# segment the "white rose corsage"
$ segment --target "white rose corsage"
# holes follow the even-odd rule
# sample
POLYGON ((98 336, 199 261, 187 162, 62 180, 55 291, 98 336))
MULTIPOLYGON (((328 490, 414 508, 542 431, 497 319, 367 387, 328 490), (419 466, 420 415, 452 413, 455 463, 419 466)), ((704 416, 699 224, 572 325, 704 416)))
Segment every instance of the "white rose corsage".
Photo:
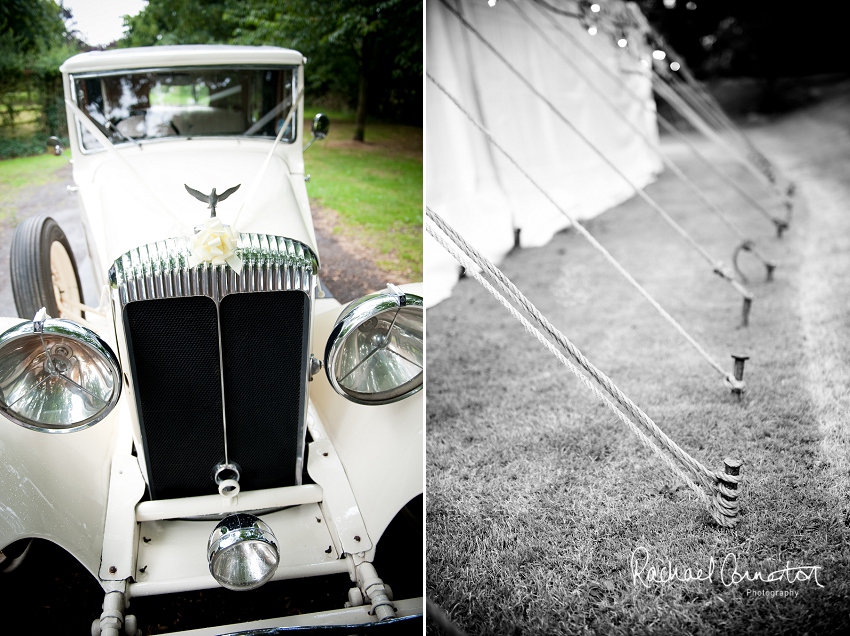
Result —
POLYGON ((190 244, 191 252, 189 259, 189 265, 193 267, 203 262, 218 265, 226 264, 238 274, 242 272, 242 262, 235 251, 239 234, 231 227, 225 227, 218 218, 213 217, 206 220, 203 229, 192 236, 190 244))

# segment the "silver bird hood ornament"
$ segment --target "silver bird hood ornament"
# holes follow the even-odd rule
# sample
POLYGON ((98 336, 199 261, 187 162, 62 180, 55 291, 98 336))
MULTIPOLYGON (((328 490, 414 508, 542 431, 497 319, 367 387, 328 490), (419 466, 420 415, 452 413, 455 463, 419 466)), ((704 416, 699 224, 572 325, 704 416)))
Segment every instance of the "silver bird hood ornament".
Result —
POLYGON ((211 218, 216 218, 216 207, 218 202, 222 201, 238 190, 242 184, 239 184, 226 190, 218 195, 214 187, 209 195, 204 194, 184 184, 187 192, 202 202, 208 203, 208 207, 211 213, 211 218))

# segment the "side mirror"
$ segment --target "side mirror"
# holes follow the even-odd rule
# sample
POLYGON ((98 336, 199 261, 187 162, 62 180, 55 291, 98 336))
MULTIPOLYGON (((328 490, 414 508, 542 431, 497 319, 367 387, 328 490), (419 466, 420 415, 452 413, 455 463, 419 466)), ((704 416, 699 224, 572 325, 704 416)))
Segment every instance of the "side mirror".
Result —
POLYGON ((63 152, 63 147, 59 138, 55 136, 50 136, 47 141, 47 146, 52 147, 53 153, 57 156, 61 156, 63 152))
POLYGON ((304 152, 308 148, 317 140, 323 139, 327 136, 330 125, 330 121, 328 117, 321 113, 317 113, 313 120, 311 129, 313 137, 303 148, 304 152))
POLYGON ((328 133, 330 125, 330 121, 328 117, 322 113, 318 113, 314 118, 312 124, 312 133, 315 138, 320 139, 324 139, 328 133))

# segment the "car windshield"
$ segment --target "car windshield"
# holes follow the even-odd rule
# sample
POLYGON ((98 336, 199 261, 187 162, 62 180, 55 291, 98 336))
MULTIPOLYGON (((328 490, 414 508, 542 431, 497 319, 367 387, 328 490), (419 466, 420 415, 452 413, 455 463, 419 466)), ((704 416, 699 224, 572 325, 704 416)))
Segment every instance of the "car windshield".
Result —
MULTIPOLYGON (((288 113, 294 96, 294 68, 177 68, 74 76, 74 82, 77 104, 113 144, 136 143, 150 139, 235 136, 276 137, 288 113)), ((94 135, 83 126, 78 124, 82 146, 88 150, 102 147, 94 135)), ((280 141, 292 143, 296 138, 294 117, 280 141)))

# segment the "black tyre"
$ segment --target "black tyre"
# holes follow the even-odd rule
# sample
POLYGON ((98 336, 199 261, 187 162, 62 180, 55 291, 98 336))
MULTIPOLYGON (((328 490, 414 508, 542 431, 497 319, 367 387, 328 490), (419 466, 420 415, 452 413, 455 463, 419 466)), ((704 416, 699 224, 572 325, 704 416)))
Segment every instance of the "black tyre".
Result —
POLYGON ((26 557, 30 549, 32 543, 32 539, 21 539, 9 545, 0 552, 3 558, 0 561, 0 574, 12 573, 23 561, 26 557))
POLYGON ((53 219, 45 215, 39 215, 26 219, 17 226, 11 246, 10 255, 11 282, 16 307, 19 317, 31 320, 40 308, 45 307, 50 317, 84 318, 84 314, 78 306, 83 304, 82 289, 75 259, 69 243, 63 231, 53 219))

